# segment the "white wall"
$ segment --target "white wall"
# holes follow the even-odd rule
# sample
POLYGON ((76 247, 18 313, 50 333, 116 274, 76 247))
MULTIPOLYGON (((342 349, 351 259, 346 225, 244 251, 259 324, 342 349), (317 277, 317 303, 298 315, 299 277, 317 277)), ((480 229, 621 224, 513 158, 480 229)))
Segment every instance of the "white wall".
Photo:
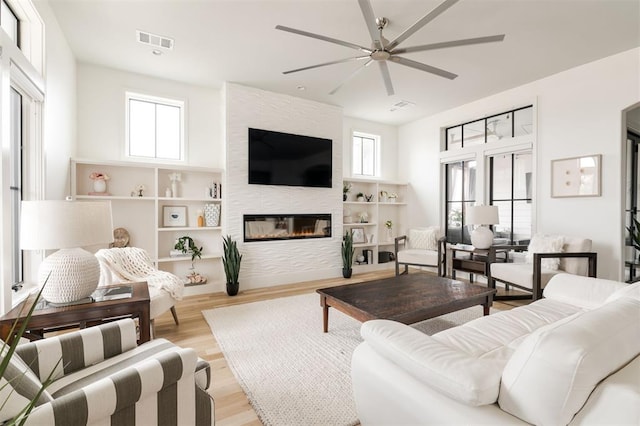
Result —
POLYGON ((186 136, 188 147, 186 165, 224 168, 222 133, 221 93, 219 90, 170 81, 89 64, 79 64, 77 74, 77 91, 78 105, 77 126, 78 148, 75 155, 80 158, 103 160, 125 160, 125 92, 129 91, 186 101, 186 136))
POLYGON ((39 13, 45 23, 46 56, 45 67, 46 89, 44 108, 43 143, 45 160, 45 199, 63 199, 69 192, 69 159, 75 151, 76 145, 76 65, 75 58, 47 1, 34 1, 39 13))
POLYGON ((396 181, 398 178, 397 162, 398 154, 398 127, 359 119, 351 117, 344 117, 343 122, 343 175, 346 177, 351 177, 351 172, 352 148, 351 139, 353 132, 360 132, 380 136, 381 144, 381 174, 380 179, 390 181, 396 181))
POLYGON ((342 229, 342 139, 343 129, 341 108, 289 96, 228 83, 225 85, 226 143, 226 178, 224 196, 223 224, 226 233, 230 235, 238 242, 239 250, 243 255, 240 277, 240 290, 322 278, 339 276, 342 264, 340 252, 342 229), (248 127, 333 139, 333 188, 313 188, 255 185, 248 185, 248 127), (332 238, 243 243, 243 214, 268 214, 272 213, 330 213, 332 217, 332 238))
POLYGON ((598 252, 598 277, 621 279, 622 247, 622 173, 623 110, 640 101, 640 49, 634 49, 581 66, 403 126, 399 130, 399 159, 401 178, 406 178, 416 191, 414 200, 410 201, 410 220, 426 217, 433 223, 441 223, 439 154, 442 128, 448 126, 527 104, 535 100, 537 107, 537 136, 535 176, 536 188, 535 212, 537 228, 533 231, 590 237, 594 243, 593 249, 598 252), (602 153, 602 196, 582 198, 550 198, 550 164, 553 159, 585 155, 602 153))

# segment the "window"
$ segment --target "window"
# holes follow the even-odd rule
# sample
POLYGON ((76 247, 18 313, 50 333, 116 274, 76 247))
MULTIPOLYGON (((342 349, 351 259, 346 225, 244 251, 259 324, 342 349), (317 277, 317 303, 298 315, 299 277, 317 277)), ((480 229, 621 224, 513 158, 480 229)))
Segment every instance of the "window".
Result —
POLYGON ((505 239, 504 243, 513 244, 527 244, 531 237, 532 215, 532 153, 513 153, 511 154, 503 154, 489 158, 490 176, 490 204, 497 206, 499 210, 499 224, 494 226, 495 237, 505 239))
POLYGON ((131 93, 127 93, 126 97, 127 111, 127 156, 151 159, 184 161, 184 102, 131 93))
POLYGON ((445 205, 446 229, 447 242, 471 244, 469 230, 465 227, 466 221, 465 217, 467 208, 475 204, 476 172, 476 161, 463 161, 446 164, 446 201, 445 205))
POLYGON ((19 41, 19 24, 20 22, 17 16, 9 6, 5 0, 1 0, 0 7, 0 26, 8 35, 11 40, 18 46, 20 46, 19 41))
POLYGON ((378 157, 380 136, 378 136, 359 133, 353 133, 353 140, 352 163, 352 175, 357 176, 374 177, 379 176, 379 161, 378 157))
POLYGON ((23 279, 23 257, 19 242, 20 238, 19 232, 20 226, 20 207, 22 198, 22 193, 23 181, 22 177, 23 151, 22 128, 22 95, 13 88, 11 88, 10 103, 11 122, 10 127, 10 154, 11 158, 10 175, 10 194, 12 234, 12 288, 15 292, 22 287, 23 279))
POLYGON ((524 107, 477 120, 450 127, 446 129, 446 151, 454 150, 466 147, 498 141, 504 138, 511 138, 531 134, 533 127, 533 106, 524 107))

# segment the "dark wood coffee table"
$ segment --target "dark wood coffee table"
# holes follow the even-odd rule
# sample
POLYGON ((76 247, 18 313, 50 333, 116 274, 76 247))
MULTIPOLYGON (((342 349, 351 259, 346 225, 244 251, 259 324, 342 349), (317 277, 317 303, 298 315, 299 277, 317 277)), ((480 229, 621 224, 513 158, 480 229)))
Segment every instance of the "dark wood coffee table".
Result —
MULTIPOLYGON (((92 325, 96 325, 109 320, 125 317, 139 318, 139 344, 150 340, 150 300, 147 282, 132 283, 132 295, 128 298, 58 307, 49 307, 35 310, 28 324, 25 336, 31 340, 42 338, 44 333, 74 327, 82 328, 92 325)), ((12 338, 9 334, 13 323, 17 320, 20 325, 23 321, 35 298, 34 294, 6 314, 0 318, 0 338, 6 341, 12 338)))
POLYGON ((388 319, 407 324, 411 324, 477 305, 482 305, 487 316, 497 290, 477 285, 422 273, 416 273, 384 279, 316 290, 320 295, 323 312, 323 331, 328 332, 328 324, 329 306, 334 308, 362 322, 374 319, 388 319))

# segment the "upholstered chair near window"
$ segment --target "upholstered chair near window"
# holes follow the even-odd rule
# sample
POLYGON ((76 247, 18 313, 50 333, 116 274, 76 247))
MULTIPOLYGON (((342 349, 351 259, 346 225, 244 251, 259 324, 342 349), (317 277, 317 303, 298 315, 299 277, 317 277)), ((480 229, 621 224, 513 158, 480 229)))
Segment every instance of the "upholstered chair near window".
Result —
POLYGON ((490 266, 488 279, 490 284, 494 289, 497 281, 504 283, 506 291, 511 286, 531 293, 531 297, 527 295, 509 296, 497 296, 496 299, 517 298, 530 298, 536 300, 542 297, 542 290, 553 276, 560 273, 566 273, 592 277, 596 277, 597 259, 597 253, 591 251, 593 242, 589 239, 557 235, 552 236, 544 235, 535 235, 528 246, 522 245, 509 245, 491 246, 489 256, 490 266), (526 251, 525 256, 512 255, 508 262, 496 261, 496 249, 505 250, 526 251))
POLYGON ((170 309, 175 323, 179 325, 174 303, 182 299, 184 285, 181 279, 174 274, 156 269, 147 253, 144 249, 133 247, 102 249, 95 254, 100 263, 101 272, 99 286, 141 281, 146 281, 148 285, 150 298, 150 318, 153 327, 154 319, 170 309))
POLYGON ((396 276, 401 274, 400 269, 400 265, 404 265, 404 270, 402 274, 408 273, 408 266, 429 267, 437 268, 438 276, 444 276, 446 272, 446 252, 445 248, 446 240, 438 226, 432 226, 432 227, 408 229, 407 235, 400 236, 395 238, 395 268, 396 276))

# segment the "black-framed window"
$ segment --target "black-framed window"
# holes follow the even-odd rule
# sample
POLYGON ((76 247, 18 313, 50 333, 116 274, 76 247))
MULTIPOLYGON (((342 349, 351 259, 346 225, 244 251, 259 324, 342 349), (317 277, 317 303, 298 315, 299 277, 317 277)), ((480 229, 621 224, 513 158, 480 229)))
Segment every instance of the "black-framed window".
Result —
POLYGON ((478 145, 507 138, 516 137, 532 133, 533 125, 533 106, 530 105, 482 118, 477 119, 446 128, 446 139, 445 150, 453 150, 475 145, 478 145))
POLYGON ((490 204, 499 207, 499 224, 494 226, 495 237, 509 244, 527 244, 531 238, 532 216, 532 155, 529 151, 525 153, 517 153, 501 154, 489 158, 490 178, 490 204))
POLYGON ((0 5, 0 26, 16 44, 20 48, 20 21, 18 17, 5 0, 1 0, 0 5))
POLYGON ((445 165, 446 193, 445 207, 446 227, 445 231, 448 242, 470 244, 470 234, 466 224, 466 214, 468 207, 474 205, 476 201, 475 189, 476 185, 476 160, 453 162, 445 165))

